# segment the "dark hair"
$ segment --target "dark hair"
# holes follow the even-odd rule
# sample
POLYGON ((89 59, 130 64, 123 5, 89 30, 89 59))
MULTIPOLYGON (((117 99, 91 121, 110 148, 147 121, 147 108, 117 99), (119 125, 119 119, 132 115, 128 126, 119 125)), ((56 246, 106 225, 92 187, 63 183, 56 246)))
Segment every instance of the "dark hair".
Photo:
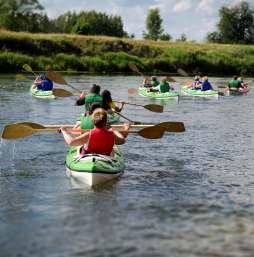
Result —
POLYGON ((96 84, 93 84, 90 90, 90 94, 91 93, 99 94, 100 92, 100 86, 96 84))
POLYGON ((235 74, 233 77, 234 80, 237 80, 238 78, 237 74, 236 76, 235 74))
POLYGON ((98 108, 101 108, 101 105, 98 103, 94 103, 96 102, 92 103, 89 107, 89 115, 92 115, 94 111, 98 108))
POLYGON ((102 98, 102 108, 106 110, 112 109, 111 108, 111 106, 109 106, 109 103, 112 103, 112 99, 111 94, 109 90, 103 90, 101 94, 102 98))

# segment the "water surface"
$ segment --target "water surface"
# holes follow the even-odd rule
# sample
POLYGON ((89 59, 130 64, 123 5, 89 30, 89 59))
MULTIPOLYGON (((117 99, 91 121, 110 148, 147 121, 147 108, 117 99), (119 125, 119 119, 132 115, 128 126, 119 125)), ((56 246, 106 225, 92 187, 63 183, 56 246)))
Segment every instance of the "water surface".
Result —
MULTIPOLYGON (((153 113, 139 107, 127 106, 122 113, 133 120, 146 122, 175 121, 184 121, 186 128, 186 133, 168 134, 158 140, 147 140, 138 136, 130 135, 125 145, 121 147, 125 157, 126 164, 125 173, 120 180, 92 190, 74 188, 65 175, 64 161, 68 148, 60 134, 39 134, 19 140, 1 142, 0 151, 1 160, 0 173, 0 257, 19 257, 100 256, 235 256, 253 256, 254 248, 254 161, 253 157, 254 147, 253 135, 254 129, 254 92, 250 91, 247 96, 233 97, 222 97, 218 99, 196 99, 189 97, 182 97, 179 102, 174 101, 154 102, 164 104, 165 112, 161 114, 153 113)), ((6 124, 21 121, 31 121, 44 124, 74 123, 84 107, 74 107, 75 97, 52 100, 40 100, 31 97, 29 93, 29 82, 16 82, 13 76, 0 76, 0 131, 6 124)), ((88 90, 92 83, 96 83, 112 91, 113 98, 143 104, 152 103, 148 99, 133 95, 128 95, 127 88, 138 86, 141 77, 105 76, 74 76, 66 78, 72 85, 82 90, 88 90)), ((225 84, 226 78, 211 78, 212 83, 216 86, 225 84)), ((176 78, 179 83, 185 78, 176 78)))

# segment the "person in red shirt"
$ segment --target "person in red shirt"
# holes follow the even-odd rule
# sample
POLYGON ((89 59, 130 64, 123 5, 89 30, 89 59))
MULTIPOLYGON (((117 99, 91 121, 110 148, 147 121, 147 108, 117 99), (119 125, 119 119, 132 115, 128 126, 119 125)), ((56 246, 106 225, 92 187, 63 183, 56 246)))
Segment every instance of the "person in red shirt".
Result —
POLYGON ((71 146, 83 146, 84 150, 84 154, 91 153, 106 155, 110 156, 113 150, 114 144, 120 145, 125 143, 125 140, 128 135, 129 127, 130 129, 130 124, 125 124, 122 132, 115 130, 106 128, 107 118, 107 113, 103 108, 99 108, 94 111, 92 117, 95 128, 75 138, 68 133, 66 128, 60 128, 60 129, 67 144, 71 146))

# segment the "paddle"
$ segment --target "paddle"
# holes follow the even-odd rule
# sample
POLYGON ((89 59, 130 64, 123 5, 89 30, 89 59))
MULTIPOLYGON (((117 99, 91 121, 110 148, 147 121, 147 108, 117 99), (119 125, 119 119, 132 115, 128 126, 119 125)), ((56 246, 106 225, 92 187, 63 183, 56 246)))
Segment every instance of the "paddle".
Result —
POLYGON ((21 81, 26 80, 28 79, 22 74, 16 74, 16 80, 23 80, 21 81))
POLYGON ((29 64, 25 64, 21 67, 26 71, 32 73, 36 76, 38 75, 32 70, 31 66, 27 65, 29 64))
MULTIPOLYGON (((2 134, 2 138, 7 140, 14 139, 24 138, 25 137, 30 136, 37 133, 43 132, 58 132, 59 127, 53 128, 46 128, 48 127, 42 128, 34 128, 30 126, 25 125, 16 123, 17 124, 10 124, 5 126, 3 131, 2 134)), ((139 131, 132 131, 129 133, 136 133, 141 136, 148 139, 155 139, 160 138, 163 136, 165 129, 164 131, 163 127, 157 126, 152 126, 143 129, 139 131)))
MULTIPOLYGON (((129 63, 128 65, 131 70, 139 74, 145 78, 149 80, 150 80, 150 78, 146 76, 141 72, 139 70, 135 64, 133 63, 129 63)), ((167 78, 167 81, 171 82, 175 82, 177 81, 173 78, 169 76, 165 77, 167 78)))
POLYGON ((69 97, 74 95, 70 92, 64 89, 58 88, 53 88, 53 90, 52 90, 54 95, 58 97, 69 97))
POLYGON ((113 100, 114 102, 127 104, 128 105, 139 106, 144 108, 150 111, 155 112, 162 113, 163 111, 163 106, 156 104, 152 104, 144 105, 138 104, 127 102, 122 102, 114 100, 113 100))
MULTIPOLYGON (((46 126, 39 124, 31 122, 20 122, 22 123, 17 123, 6 125, 2 133, 2 138, 7 140, 14 139, 24 138, 25 137, 30 136, 36 133, 45 132, 58 132, 59 127, 63 127, 72 128, 74 125, 46 125, 46 126)), ((141 136, 145 138, 152 139, 161 138, 165 132, 185 132, 184 124, 181 122, 163 122, 155 125, 151 124, 130 125, 133 128, 138 128, 145 127, 141 130, 137 131, 130 131, 130 133, 136 133, 141 136)), ((112 128, 120 128, 124 125, 111 125, 112 128)))
POLYGON ((46 77, 58 84, 62 84, 68 86, 78 92, 79 94, 83 92, 82 91, 78 89, 67 83, 63 76, 60 74, 56 72, 52 71, 47 71, 46 73, 46 77))

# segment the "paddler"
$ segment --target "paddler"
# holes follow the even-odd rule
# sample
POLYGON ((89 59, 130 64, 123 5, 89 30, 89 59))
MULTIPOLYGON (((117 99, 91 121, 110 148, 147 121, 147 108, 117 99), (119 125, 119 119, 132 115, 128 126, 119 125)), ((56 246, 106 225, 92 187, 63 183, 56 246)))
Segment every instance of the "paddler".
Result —
POLYGON ((75 132, 75 129, 93 129, 94 127, 94 125, 92 119, 92 115, 95 110, 102 107, 97 103, 93 103, 90 105, 89 112, 87 115, 81 115, 80 122, 79 120, 75 126, 73 128, 75 132))
POLYGON ((202 77, 202 80, 201 91, 204 91, 213 90, 211 83, 208 81, 208 77, 207 76, 203 76, 205 77, 202 77))
POLYGON ((106 126, 107 122, 107 113, 103 108, 96 109, 92 115, 93 125, 94 123, 95 128, 75 138, 68 132, 66 128, 60 128, 60 129, 67 144, 71 146, 82 146, 81 154, 86 155, 84 154, 92 153, 106 155, 110 156, 113 151, 113 147, 115 144, 119 145, 124 144, 129 132, 130 124, 124 124, 123 129, 123 133, 116 130, 109 129, 108 130, 106 126))
POLYGON ((124 102, 121 102, 121 106, 119 108, 112 99, 111 94, 112 93, 108 90, 104 90, 101 92, 102 100, 102 108, 108 112, 116 111, 117 112, 121 112, 123 108, 124 104, 124 102))
POLYGON ((235 75, 232 80, 229 81, 228 85, 228 89, 234 91, 238 91, 240 87, 241 88, 242 87, 241 82, 241 81, 237 79, 239 78, 235 75))
POLYGON ((31 87, 38 89, 36 90, 47 91, 51 91, 53 88, 53 82, 46 77, 45 73, 41 73, 38 77, 37 76, 34 82, 34 85, 31 87))
POLYGON ((102 96, 100 94, 100 86, 95 84, 93 84, 91 88, 89 93, 85 95, 84 93, 81 94, 79 98, 76 102, 76 105, 80 106, 81 105, 85 105, 85 108, 87 113, 89 112, 89 108, 92 103, 96 103, 100 104, 101 107, 102 105, 102 96))
POLYGON ((157 87, 160 83, 156 76, 152 76, 151 78, 151 82, 150 83, 152 87, 157 87))

